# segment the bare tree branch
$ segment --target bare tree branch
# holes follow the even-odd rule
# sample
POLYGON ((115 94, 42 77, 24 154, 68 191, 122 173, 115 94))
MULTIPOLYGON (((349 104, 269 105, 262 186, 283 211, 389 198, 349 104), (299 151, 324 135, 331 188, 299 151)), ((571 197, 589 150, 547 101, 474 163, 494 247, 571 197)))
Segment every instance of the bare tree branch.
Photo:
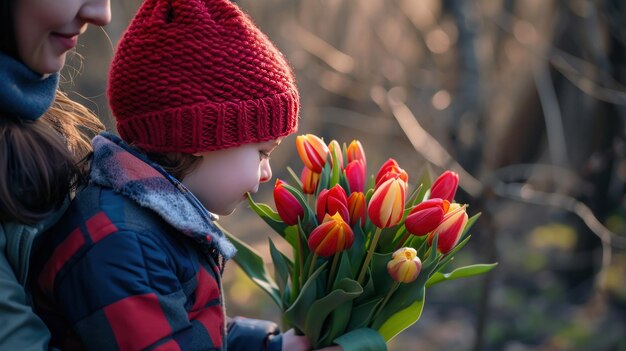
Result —
POLYGON ((569 163, 567 151, 567 145, 564 130, 562 116, 559 106, 558 99, 555 92, 547 62, 538 59, 533 70, 536 85, 539 98, 543 112, 546 127, 548 147, 552 161, 557 165, 566 167, 569 163))

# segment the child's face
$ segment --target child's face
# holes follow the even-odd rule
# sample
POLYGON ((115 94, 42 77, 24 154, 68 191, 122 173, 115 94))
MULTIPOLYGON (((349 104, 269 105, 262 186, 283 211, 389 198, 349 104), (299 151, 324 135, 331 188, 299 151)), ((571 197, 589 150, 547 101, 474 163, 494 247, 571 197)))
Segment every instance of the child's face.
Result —
POLYGON ((15 0, 14 16, 15 22, 15 31, 18 54, 20 59, 33 70, 41 74, 46 74, 60 71, 64 64, 66 52, 75 47, 77 43, 78 36, 85 31, 88 23, 101 26, 109 23, 111 19, 109 0, 15 0))
POLYGON ((199 164, 188 175, 183 178, 182 182, 199 200, 210 212, 220 215, 227 215, 232 213, 238 204, 244 200, 247 192, 253 193, 257 191, 260 184, 269 181, 272 175, 269 159, 269 155, 280 143, 283 138, 260 143, 245 144, 241 146, 221 150, 198 153, 193 155, 203 157, 199 164))

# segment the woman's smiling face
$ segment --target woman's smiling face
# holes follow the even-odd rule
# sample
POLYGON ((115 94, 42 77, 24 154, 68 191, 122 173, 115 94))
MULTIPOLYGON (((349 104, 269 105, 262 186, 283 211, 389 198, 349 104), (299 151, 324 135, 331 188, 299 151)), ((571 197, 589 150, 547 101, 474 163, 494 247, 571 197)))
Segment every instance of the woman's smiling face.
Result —
POLYGON ((68 51, 76 46, 79 35, 85 31, 88 23, 100 26, 107 25, 111 21, 110 4, 109 0, 15 0, 14 9, 14 26, 18 57, 32 70, 41 74, 47 74, 60 71, 65 63, 65 56, 68 51))

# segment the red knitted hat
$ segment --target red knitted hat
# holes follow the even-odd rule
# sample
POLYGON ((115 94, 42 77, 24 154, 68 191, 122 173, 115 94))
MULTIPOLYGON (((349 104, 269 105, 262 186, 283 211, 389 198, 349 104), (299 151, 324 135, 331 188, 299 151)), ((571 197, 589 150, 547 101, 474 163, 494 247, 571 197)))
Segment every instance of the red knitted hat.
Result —
POLYGON ((282 54, 239 8, 228 0, 145 0, 121 39, 109 73, 108 94, 110 105, 117 122, 117 129, 122 138, 148 152, 178 152, 191 153, 221 149, 270 140, 291 134, 297 130, 299 97, 291 69, 282 54))

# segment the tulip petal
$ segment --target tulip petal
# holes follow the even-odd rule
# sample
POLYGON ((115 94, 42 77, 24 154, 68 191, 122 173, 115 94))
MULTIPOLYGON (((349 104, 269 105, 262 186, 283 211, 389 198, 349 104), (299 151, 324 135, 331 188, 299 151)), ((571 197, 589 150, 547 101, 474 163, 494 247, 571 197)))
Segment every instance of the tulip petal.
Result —
POLYGON ((332 216, 328 215, 324 218, 324 222, 314 229, 309 236, 308 243, 310 249, 320 256, 327 257, 349 248, 352 246, 354 239, 353 231, 338 213, 332 216))

